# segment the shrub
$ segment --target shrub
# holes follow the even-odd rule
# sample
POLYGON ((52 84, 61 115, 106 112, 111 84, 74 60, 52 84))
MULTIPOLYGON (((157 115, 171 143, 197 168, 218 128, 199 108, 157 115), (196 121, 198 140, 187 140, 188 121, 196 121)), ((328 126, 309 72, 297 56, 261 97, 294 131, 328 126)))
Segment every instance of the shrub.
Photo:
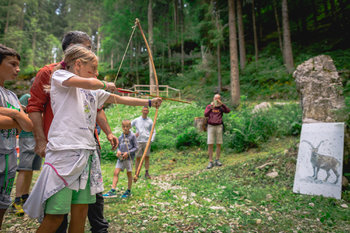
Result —
POLYGON ((198 146, 200 145, 200 137, 198 131, 195 127, 190 127, 186 129, 185 130, 185 131, 177 136, 176 139, 176 145, 175 145, 177 149, 180 149, 185 147, 198 146))
POLYGON ((267 110, 256 113, 252 113, 252 109, 246 106, 239 112, 229 114, 229 118, 225 122, 225 127, 226 129, 225 136, 228 146, 237 152, 241 152, 253 147, 257 147, 262 143, 266 141, 273 136, 279 137, 283 136, 296 135, 300 134, 301 126, 301 110, 299 106, 295 104, 287 104, 289 105, 275 106, 267 110))

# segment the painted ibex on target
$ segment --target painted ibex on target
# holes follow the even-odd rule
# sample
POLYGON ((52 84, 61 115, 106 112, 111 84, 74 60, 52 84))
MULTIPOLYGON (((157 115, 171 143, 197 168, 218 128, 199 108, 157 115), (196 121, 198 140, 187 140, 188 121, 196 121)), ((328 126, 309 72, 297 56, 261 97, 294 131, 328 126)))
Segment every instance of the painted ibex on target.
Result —
POLYGON ((326 171, 327 175, 324 181, 326 182, 330 175, 330 171, 331 169, 336 176, 336 179, 334 183, 335 184, 338 182, 339 174, 337 171, 337 169, 340 164, 340 162, 335 158, 331 156, 325 155, 323 155, 319 153, 318 152, 320 145, 325 141, 323 140, 319 143, 317 147, 314 147, 311 142, 310 142, 306 140, 301 141, 304 142, 310 145, 311 147, 311 157, 310 161, 312 165, 313 169, 313 175, 312 177, 317 180, 318 173, 320 169, 324 169, 326 171))

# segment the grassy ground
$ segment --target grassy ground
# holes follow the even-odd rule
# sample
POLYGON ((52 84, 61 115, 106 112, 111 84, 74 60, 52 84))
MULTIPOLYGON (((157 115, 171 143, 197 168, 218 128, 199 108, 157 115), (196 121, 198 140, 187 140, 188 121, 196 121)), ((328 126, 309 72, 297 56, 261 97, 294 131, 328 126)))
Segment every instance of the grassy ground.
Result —
MULTIPOLYGON (((206 170, 207 160, 207 152, 200 149, 192 149, 180 152, 172 150, 163 150, 151 155, 151 170, 152 180, 143 179, 144 169, 141 173, 141 177, 137 183, 133 184, 132 195, 128 200, 119 198, 107 199, 105 205, 105 216, 110 223, 110 232, 280 232, 349 232, 350 209, 345 207, 350 205, 350 190, 343 191, 343 200, 295 194, 292 191, 296 160, 296 138, 286 138, 278 139, 274 138, 262 147, 238 154, 223 154, 222 159, 224 166, 206 170), (275 178, 270 178, 265 175, 275 170, 279 175, 275 178)), ((16 217, 12 215, 7 215, 3 227, 6 232, 34 232, 38 225, 35 221, 25 217, 16 217)), ((107 192, 111 184, 115 161, 102 162, 105 187, 107 192)), ((127 186, 126 173, 121 173, 118 188, 119 196, 123 193, 127 186)))

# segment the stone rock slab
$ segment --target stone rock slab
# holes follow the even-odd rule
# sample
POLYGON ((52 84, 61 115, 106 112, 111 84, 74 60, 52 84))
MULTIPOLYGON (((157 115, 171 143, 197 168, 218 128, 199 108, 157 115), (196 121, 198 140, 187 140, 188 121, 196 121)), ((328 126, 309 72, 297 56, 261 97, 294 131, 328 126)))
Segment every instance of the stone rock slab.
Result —
POLYGON ((344 136, 344 123, 313 123, 309 124, 303 124, 301 134, 298 155, 295 177, 294 181, 293 192, 298 193, 312 195, 321 195, 325 197, 332 197, 337 199, 341 199, 342 172, 343 164, 344 136), (318 167, 317 178, 314 175, 314 168, 317 172, 318 167), (329 171, 329 176, 327 180, 325 180, 327 176, 327 168, 329 171), (333 171, 334 169, 338 175, 338 180, 336 175, 333 171), (317 153, 312 155, 313 151, 317 153))

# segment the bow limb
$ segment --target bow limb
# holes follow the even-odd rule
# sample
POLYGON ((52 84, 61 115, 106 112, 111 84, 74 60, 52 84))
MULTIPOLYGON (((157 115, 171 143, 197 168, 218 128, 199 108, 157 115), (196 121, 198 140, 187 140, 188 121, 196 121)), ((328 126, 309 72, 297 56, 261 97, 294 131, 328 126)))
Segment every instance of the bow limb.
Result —
MULTIPOLYGON (((155 115, 153 120, 153 124, 151 130, 145 149, 138 167, 134 177, 134 182, 137 182, 145 157, 150 146, 151 141, 156 123, 158 114, 158 108, 156 108, 155 115)), ((154 76, 156 83, 157 90, 156 91, 158 97, 159 95, 159 88, 157 75, 155 67, 151 50, 148 44, 148 42, 143 32, 139 19, 136 19, 135 23, 138 27, 140 30, 140 31, 145 43, 149 57, 150 62, 152 66, 152 71, 153 69, 154 76)))

